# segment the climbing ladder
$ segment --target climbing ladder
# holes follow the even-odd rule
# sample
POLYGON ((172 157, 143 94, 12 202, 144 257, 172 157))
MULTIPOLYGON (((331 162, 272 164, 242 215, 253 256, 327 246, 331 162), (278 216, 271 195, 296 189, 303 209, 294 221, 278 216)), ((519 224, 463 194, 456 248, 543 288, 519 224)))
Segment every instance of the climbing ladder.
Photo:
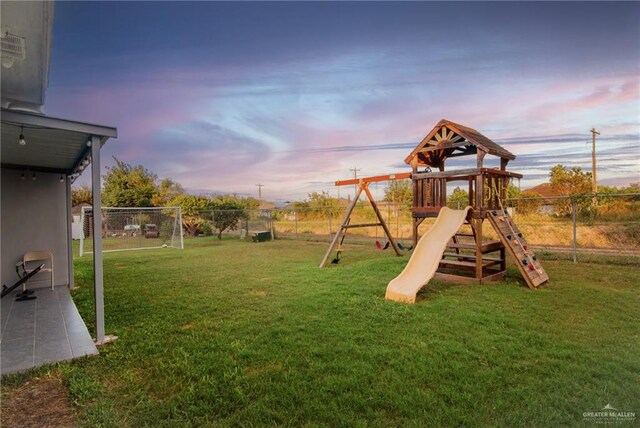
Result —
POLYGON ((490 212, 488 218, 490 222, 496 231, 501 241, 514 259, 523 277, 530 289, 535 289, 540 285, 548 281, 550 279, 534 253, 530 249, 523 235, 505 209, 501 210, 495 210, 490 212))

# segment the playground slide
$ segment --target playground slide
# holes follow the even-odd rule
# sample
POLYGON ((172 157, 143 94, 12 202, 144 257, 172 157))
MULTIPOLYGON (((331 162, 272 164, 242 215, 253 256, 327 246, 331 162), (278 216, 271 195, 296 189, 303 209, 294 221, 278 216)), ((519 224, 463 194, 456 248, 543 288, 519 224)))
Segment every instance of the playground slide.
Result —
POLYGON ((467 207, 463 210, 454 210, 443 206, 435 222, 427 232, 420 240, 414 250, 408 263, 402 272, 388 284, 385 297, 387 299, 407 303, 414 303, 418 291, 431 280, 435 273, 449 241, 456 233, 464 222, 468 211, 471 207, 467 207))

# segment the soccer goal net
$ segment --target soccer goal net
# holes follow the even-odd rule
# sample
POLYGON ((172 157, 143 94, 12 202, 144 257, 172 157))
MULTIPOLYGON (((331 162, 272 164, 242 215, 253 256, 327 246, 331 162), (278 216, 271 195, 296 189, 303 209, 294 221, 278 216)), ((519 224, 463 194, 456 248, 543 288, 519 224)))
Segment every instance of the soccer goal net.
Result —
MULTIPOLYGON (((102 215, 101 230, 103 252, 171 247, 170 248, 183 249, 182 216, 180 207, 149 207, 125 208, 103 207, 101 211, 102 215)), ((79 255, 93 252, 93 244, 95 233, 93 225, 93 207, 83 207, 81 215, 81 222, 83 230, 80 240, 79 255)))

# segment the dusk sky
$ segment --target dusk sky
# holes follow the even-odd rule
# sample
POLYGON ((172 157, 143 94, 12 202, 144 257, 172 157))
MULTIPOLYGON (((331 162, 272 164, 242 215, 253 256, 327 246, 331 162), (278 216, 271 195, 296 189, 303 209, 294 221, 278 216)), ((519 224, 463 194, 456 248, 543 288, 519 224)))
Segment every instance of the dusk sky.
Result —
MULTIPOLYGON (((56 2, 50 76, 46 105, 46 114, 118 127, 119 137, 102 148, 103 163, 113 165, 112 155, 132 165, 142 164, 162 178, 171 177, 192 193, 217 192, 257 195, 256 183, 264 184, 263 198, 281 201, 305 198, 309 192, 325 190, 337 196, 333 181, 350 177, 349 168, 358 166, 360 176, 409 171, 403 160, 442 117, 476 129, 517 155, 508 168, 526 175, 520 185, 524 189, 546 181, 550 167, 558 163, 591 171, 591 126, 602 132, 597 144, 599 184, 625 185, 640 179, 640 2, 496 3, 384 3, 314 3, 56 2)), ((85 174, 77 183, 89 182, 85 174)))

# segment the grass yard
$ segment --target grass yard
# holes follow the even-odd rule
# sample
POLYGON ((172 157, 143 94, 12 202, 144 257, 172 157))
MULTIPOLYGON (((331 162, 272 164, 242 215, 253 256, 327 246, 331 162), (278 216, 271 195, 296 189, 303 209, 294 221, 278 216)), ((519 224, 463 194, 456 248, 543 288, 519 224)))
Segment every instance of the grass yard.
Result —
MULTIPOLYGON (((166 249, 104 254, 107 333, 118 335, 118 341, 101 349, 101 356, 39 369, 34 373, 59 372, 69 391, 81 424, 88 426, 200 426, 204 425, 373 426, 522 426, 562 426, 583 424, 583 412, 595 412, 609 404, 621 411, 640 412, 640 271, 639 266, 542 260, 552 282, 536 292, 518 284, 519 278, 513 264, 505 281, 493 285, 464 286, 432 281, 414 306, 384 301, 385 284, 401 271, 407 260, 367 247, 349 248, 339 266, 321 270, 317 267, 328 243, 281 241, 258 244, 208 239, 187 241, 185 251, 166 249)), ((86 256, 76 261, 77 288, 74 298, 88 325, 92 319, 91 258, 86 256)), ((35 373, 4 378, 4 389, 20 384, 35 373)))

